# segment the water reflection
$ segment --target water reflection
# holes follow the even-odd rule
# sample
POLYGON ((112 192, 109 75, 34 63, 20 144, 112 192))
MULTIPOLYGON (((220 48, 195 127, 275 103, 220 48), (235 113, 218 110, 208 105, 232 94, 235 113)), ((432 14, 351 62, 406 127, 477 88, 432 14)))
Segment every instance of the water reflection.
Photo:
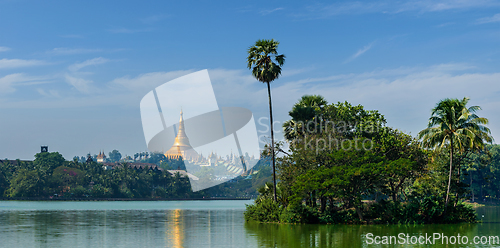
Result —
MULTIPOLYGON (((257 237, 258 246, 263 247, 281 247, 285 248, 302 247, 378 247, 380 246, 367 244, 366 234, 371 233, 375 236, 398 236, 401 232, 410 236, 431 235, 434 233, 440 233, 446 236, 467 235, 471 241, 474 235, 486 235, 486 232, 479 232, 478 229, 483 229, 474 224, 446 225, 294 225, 272 224, 246 223, 245 226, 248 232, 248 235, 257 237)), ((479 246, 445 246, 436 245, 436 247, 481 247, 479 246)), ((410 245, 407 247, 420 247, 420 246, 410 245)), ((401 248, 407 246, 397 246, 401 248)))
POLYGON ((59 210, 29 211, 0 211, 0 234, 1 240, 0 247, 176 247, 252 247, 256 240, 247 240, 243 238, 245 231, 244 227, 243 210, 187 210, 178 209, 174 210, 71 210, 63 211, 59 210))
MULTIPOLYGON (((109 210, 0 210, 0 247, 176 247, 292 247, 383 247, 375 245, 367 245, 366 233, 381 236, 387 235, 396 236, 400 233, 417 236, 426 234, 441 233, 448 236, 465 235, 471 240, 476 236, 500 236, 500 212, 498 207, 489 207, 478 209, 479 216, 484 216, 484 223, 474 224, 446 225, 318 225, 297 225, 246 223, 243 218, 243 209, 236 209, 219 207, 209 210, 200 210, 200 208, 181 209, 109 210)), ((493 247, 490 245, 436 245, 435 247, 493 247)), ((422 247, 417 244, 405 247, 422 247)))
POLYGON ((166 242, 166 244, 171 243, 173 248, 179 248, 183 247, 184 236, 183 231, 184 230, 183 223, 184 223, 182 214, 180 209, 175 209, 177 210, 170 211, 171 220, 168 222, 166 222, 167 227, 165 233, 167 234, 169 242, 166 242))

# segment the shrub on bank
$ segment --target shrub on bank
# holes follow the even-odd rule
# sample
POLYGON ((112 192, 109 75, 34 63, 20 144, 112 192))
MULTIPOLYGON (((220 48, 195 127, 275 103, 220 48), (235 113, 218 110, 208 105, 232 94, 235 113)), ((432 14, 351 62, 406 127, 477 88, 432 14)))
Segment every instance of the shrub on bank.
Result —
POLYGON ((477 217, 473 208, 460 203, 455 206, 451 203, 445 212, 444 199, 433 196, 429 196, 421 198, 413 198, 406 202, 381 201, 376 203, 364 204, 362 209, 363 221, 359 219, 358 215, 354 209, 344 209, 340 210, 332 209, 322 212, 319 209, 304 205, 288 206, 286 208, 270 199, 266 199, 259 201, 252 205, 248 205, 245 214, 245 220, 250 221, 267 222, 319 224, 430 224, 439 223, 443 224, 454 223, 473 223, 477 222, 477 217))
POLYGON ((280 217, 283 211, 283 207, 272 199, 263 199, 254 204, 250 205, 246 205, 246 210, 244 215, 246 221, 254 220, 260 222, 280 222, 280 217))
POLYGON ((284 209, 281 213, 280 218, 280 222, 285 223, 318 223, 319 221, 319 216, 317 210, 309 206, 303 205, 299 205, 297 206, 290 206, 284 209))

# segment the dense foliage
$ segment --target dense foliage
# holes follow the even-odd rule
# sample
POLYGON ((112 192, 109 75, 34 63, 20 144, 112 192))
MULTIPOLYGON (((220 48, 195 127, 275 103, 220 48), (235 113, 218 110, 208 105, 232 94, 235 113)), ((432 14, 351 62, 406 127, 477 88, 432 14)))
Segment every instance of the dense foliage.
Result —
MULTIPOLYGON (((447 146, 449 153, 449 170, 448 183, 445 204, 446 207, 449 201, 449 197, 452 179, 456 170, 453 161, 455 150, 460 154, 467 152, 471 152, 483 150, 486 142, 492 143, 492 139, 490 129, 484 125, 488 123, 488 119, 477 116, 475 112, 481 109, 479 106, 466 107, 470 98, 463 98, 462 100, 454 99, 445 99, 439 102, 432 111, 432 115, 429 120, 428 128, 421 131, 418 136, 422 139, 423 146, 429 148, 433 148, 436 152, 447 146)), ((458 172, 460 175, 460 165, 458 162, 459 167, 458 172)))
MULTIPOLYGON (((498 194, 498 184, 487 191, 494 182, 484 177, 486 171, 490 170, 489 176, 498 174, 498 163, 490 153, 485 152, 478 155, 473 149, 466 152, 456 149, 454 161, 456 168, 468 169, 466 173, 453 173, 450 200, 453 204, 446 205, 447 186, 450 156, 449 146, 443 145, 443 149, 423 150, 420 141, 396 129, 385 126, 385 117, 375 110, 365 110, 362 105, 354 106, 346 102, 333 104, 329 104, 320 96, 303 96, 289 113, 292 119, 284 124, 285 135, 290 145, 290 153, 279 160, 278 166, 278 201, 273 201, 269 193, 273 185, 269 184, 259 190, 260 194, 254 205, 247 206, 245 219, 263 222, 308 223, 442 223, 475 222, 476 216, 473 209, 463 204, 463 200, 470 197, 468 180, 481 182, 481 195, 491 191, 493 197, 498 194), (488 161, 486 168, 484 161, 488 161)), ((472 186, 473 192, 477 195, 477 186, 472 186)), ((497 146, 488 146, 490 151, 497 146)))
MULTIPOLYGON (((156 161, 164 170, 147 168, 135 169, 132 164, 124 163, 111 169, 105 169, 102 163, 90 162, 79 162, 78 157, 71 161, 65 161, 62 155, 57 152, 36 153, 34 161, 12 161, 4 160, 0 162, 0 196, 11 198, 27 197, 48 198, 177 198, 236 197, 249 197, 256 196, 256 189, 261 186, 269 179, 271 174, 270 167, 265 165, 259 167, 265 168, 248 178, 239 177, 231 181, 203 191, 192 192, 188 178, 176 173, 172 175, 168 170, 176 170, 185 166, 182 160, 167 160, 156 161)), ((145 161, 154 162, 155 157, 152 153, 145 161)))

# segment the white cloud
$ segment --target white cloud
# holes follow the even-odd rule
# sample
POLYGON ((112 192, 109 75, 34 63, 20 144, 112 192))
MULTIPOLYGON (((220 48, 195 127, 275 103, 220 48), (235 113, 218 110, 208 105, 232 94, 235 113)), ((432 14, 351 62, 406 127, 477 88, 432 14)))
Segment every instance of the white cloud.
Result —
POLYGON ((447 23, 443 23, 435 26, 437 28, 441 28, 449 26, 456 24, 455 22, 445 22, 447 23))
POLYGON ((305 68, 301 68, 297 69, 287 68, 286 70, 282 70, 281 76, 280 78, 292 76, 300 74, 311 71, 315 68, 311 66, 312 67, 305 68))
POLYGON ((130 90, 136 91, 138 90, 143 91, 146 93, 151 90, 158 86, 171 80, 188 74, 195 71, 193 70, 179 70, 181 71, 161 72, 154 72, 142 74, 135 77, 126 76, 119 78, 113 80, 110 84, 113 87, 124 88, 130 90))
POLYGON ((57 55, 69 55, 80 54, 91 53, 100 52, 103 50, 99 49, 93 49, 75 48, 66 48, 60 47, 62 48, 55 48, 49 51, 47 51, 48 54, 57 55))
POLYGON ((500 12, 499 14, 495 14, 495 15, 491 17, 487 17, 481 18, 477 20, 476 21, 477 24, 491 23, 496 22, 500 22, 500 12))
POLYGON ((73 34, 70 34, 66 35, 60 35, 60 37, 65 38, 71 38, 80 39, 85 37, 83 35, 73 34))
MULTIPOLYGON (((468 64, 441 64, 425 67, 403 67, 392 69, 378 70, 354 74, 334 74, 323 77, 308 77, 302 73, 287 77, 283 77, 272 83, 273 111, 275 118, 277 132, 281 129, 280 124, 289 119, 288 112, 296 101, 304 94, 319 94, 325 97, 329 102, 348 101, 353 104, 362 104, 367 109, 376 109, 386 116, 389 125, 415 135, 426 126, 431 110, 439 100, 447 97, 460 98, 467 96, 471 98, 471 105, 478 105, 484 108, 478 115, 489 118, 493 135, 500 139, 500 116, 497 112, 500 107, 498 96, 500 89, 500 72, 486 73, 476 73, 477 68, 468 64)), ((33 99, 2 104, 0 108, 59 108, 114 105, 138 108, 140 100, 146 93, 164 83, 198 70, 187 70, 183 71, 159 72, 146 73, 133 77, 127 76, 114 79, 101 89, 97 90, 92 80, 88 80, 72 75, 65 75, 64 80, 82 93, 100 92, 98 94, 89 94, 77 95, 60 92, 51 92, 45 89, 37 92, 47 97, 41 100, 33 99)), ((219 106, 235 106, 248 108, 253 112, 256 122, 262 117, 268 117, 267 89, 264 84, 255 80, 248 70, 209 69, 209 73, 219 106)), ((15 85, 23 83, 18 74, 0 79, 0 90, 13 93, 15 85)), ((259 123, 257 129, 263 130, 259 123)))
POLYGON ((394 14, 404 12, 434 12, 452 10, 465 10, 477 8, 482 8, 500 6, 499 1, 487 0, 422 0, 404 1, 382 0, 376 1, 365 1, 367 2, 355 1, 337 2, 333 4, 317 4, 309 6, 305 8, 306 12, 303 12, 296 15, 297 17, 318 18, 326 18, 332 16, 351 14, 382 13, 387 14, 394 14))
MULTIPOLYGON (((118 105, 124 107, 138 108, 140 101, 145 94, 156 87, 166 82, 190 73, 196 70, 190 70, 187 71, 157 72, 142 74, 136 77, 127 76, 115 79, 108 83, 103 87, 98 88, 96 83, 92 80, 87 78, 82 78, 82 72, 67 73, 61 76, 62 80, 82 94, 74 94, 74 92, 65 92, 63 88, 53 91, 42 88, 34 88, 39 94, 47 98, 41 99, 19 99, 0 104, 0 108, 25 108, 29 109, 48 108, 74 108, 94 106, 103 106, 118 105)), ((52 78, 38 78, 25 76, 23 80, 19 79, 13 80, 13 76, 0 79, 0 90, 4 89, 5 92, 14 92, 14 85, 32 85, 44 83, 53 83, 52 78), (15 84, 11 83, 15 81, 15 84)))
POLYGON ((371 2, 364 3, 360 2, 346 2, 342 3, 342 2, 329 5, 324 5, 318 4, 320 5, 309 6, 307 9, 309 13, 307 14, 314 18, 322 18, 332 16, 348 14, 360 14, 376 12, 383 12, 388 8, 387 3, 380 1, 375 1, 371 2))
POLYGON ((47 64, 46 62, 38 60, 31 60, 13 59, 9 59, 3 58, 5 59, 0 59, 0 69, 10 69, 24 67, 38 66, 47 64))
POLYGON ((47 84, 56 82, 57 81, 51 80, 53 78, 49 77, 35 77, 27 81, 21 82, 16 85, 25 86, 29 86, 36 85, 47 84))
POLYGON ((154 30, 153 28, 138 29, 120 28, 117 28, 108 30, 109 31, 112 33, 119 33, 128 34, 144 32, 150 32, 154 30))
POLYGON ((278 8, 271 9, 267 10, 263 10, 259 12, 263 15, 267 15, 277 11, 283 10, 285 8, 280 7, 278 8))
POLYGON ((366 52, 370 49, 372 48, 373 42, 371 44, 367 45, 360 49, 354 54, 345 61, 343 62, 346 63, 350 62, 360 56, 366 52))
POLYGON ((312 78, 305 80, 294 81, 281 84, 273 90, 273 99, 278 121, 284 121, 290 117, 282 114, 290 110, 291 106, 304 94, 319 94, 325 97, 329 102, 348 101, 354 104, 362 104, 367 109, 376 109, 386 116, 389 125, 411 133, 415 135, 426 126, 431 110, 440 99, 449 98, 462 98, 466 96, 471 98, 471 105, 477 105, 482 106, 484 110, 479 112, 479 115, 490 119, 490 127, 494 136, 500 139, 500 116, 497 112, 500 107, 498 96, 500 89, 500 73, 478 73, 468 72, 475 67, 459 64, 443 64, 424 68, 403 68, 391 70, 382 70, 357 74, 343 74, 322 78, 312 78))
MULTIPOLYGON (((476 73, 481 70, 470 64, 441 64, 424 67, 404 67, 347 74, 333 74, 322 77, 314 77, 315 71, 283 77, 272 83, 273 111, 276 123, 277 139, 281 139, 280 124, 289 119, 288 112, 303 94, 321 94, 330 102, 348 101, 354 104, 362 104, 367 109, 377 109, 388 119, 388 125, 416 135, 421 130, 426 127, 431 108, 441 99, 448 97, 459 98, 466 96, 471 97, 470 105, 479 105, 484 109, 477 114, 489 118, 493 135, 500 139, 500 120, 498 95, 500 91, 500 71, 491 73, 476 73)), ((84 116, 79 119, 71 118, 52 120, 47 119, 49 129, 60 134, 57 138, 72 137, 72 133, 84 131, 87 136, 92 138, 95 132, 109 136, 106 140, 111 140, 108 145, 111 151, 116 143, 116 137, 126 137, 119 144, 139 144, 146 150, 141 130, 139 111, 140 99, 150 90, 168 81, 198 70, 194 69, 185 71, 155 72, 117 78, 101 89, 95 90, 97 84, 74 75, 62 75, 63 79, 81 91, 91 92, 93 94, 78 94, 63 92, 64 88, 57 88, 58 92, 37 86, 29 86, 42 96, 30 98, 0 98, 0 108, 3 112, 14 111, 21 108, 34 113, 43 113, 44 109, 57 109, 58 113, 70 113, 66 116, 84 116), (111 106, 110 110, 126 108, 125 113, 120 117, 99 116, 100 122, 86 117, 90 107, 111 106), (129 135, 116 135, 125 132, 129 135), (106 125, 101 124, 104 117, 106 125)), ((245 107, 253 111, 257 129, 261 131, 266 129, 261 123, 267 124, 269 119, 258 119, 269 116, 266 85, 252 78, 249 70, 208 69, 219 106, 234 106, 245 107)), ((21 74, 12 74, 0 79, 0 93, 12 92, 21 85, 43 80, 21 74)), ((24 115, 27 119, 9 124, 10 130, 15 130, 16 125, 29 122, 28 115, 24 115)), ((88 146, 76 149, 84 152, 96 150, 89 141, 88 146)), ((64 147, 64 140, 59 147, 64 147)), ((52 149, 57 149, 55 144, 52 149)), ((294 69, 300 71, 304 69, 294 69)))
POLYGON ((15 92, 16 90, 15 86, 22 86, 47 83, 50 81, 44 81, 48 79, 45 77, 34 77, 28 76, 22 73, 16 73, 14 74, 10 74, 0 78, 0 95, 4 94, 3 95, 15 92))
POLYGON ((43 89, 39 88, 38 87, 37 92, 41 95, 47 97, 54 97, 59 98, 61 97, 58 92, 57 90, 49 90, 47 91, 43 89))
POLYGON ((0 78, 0 94, 7 94, 15 92, 16 89, 13 87, 13 83, 21 81, 23 76, 22 74, 11 74, 0 78))
POLYGON ((75 72, 85 67, 95 65, 103 64, 108 62, 110 60, 100 57, 96 58, 95 58, 88 60, 87 60, 81 63, 77 63, 69 66, 68 69, 71 71, 75 72))
POLYGON ((153 24, 162 20, 168 17, 167 15, 153 15, 139 20, 145 24, 153 24))
POLYGON ((482 8, 494 6, 499 6, 499 2, 492 0, 442 0, 438 1, 432 0, 422 0, 420 1, 411 1, 407 3, 408 9, 412 9, 412 7, 415 9, 419 9, 422 11, 442 11, 456 9, 461 9, 482 8))
POLYGON ((428 68, 429 71, 434 72, 450 72, 463 71, 476 68, 478 67, 469 64, 463 63, 450 63, 446 64, 442 64, 430 66, 428 68))
MULTIPOLYGON (((209 69, 208 71, 217 99, 219 106, 224 106, 228 107, 235 106, 243 107, 260 106, 261 102, 257 100, 261 89, 267 89, 263 83, 256 80, 251 74, 250 70, 237 70, 215 69, 209 69)), ((259 99, 265 101, 267 97, 259 99)))
MULTIPOLYGON (((71 73, 64 75, 65 81, 79 91, 79 92, 87 94, 95 91, 92 86, 93 80, 84 79, 80 76, 87 74, 92 74, 78 71, 89 66, 93 66, 103 64, 108 62, 110 60, 100 57, 90 59, 80 63, 76 63, 69 66, 68 69, 71 73)), ((102 89, 98 92, 102 93, 102 89)), ((39 93, 43 95, 43 93, 39 91, 39 93)))
POLYGON ((91 91, 91 84, 94 82, 91 80, 86 80, 82 78, 79 78, 66 74, 65 77, 66 82, 71 85, 80 92, 83 93, 90 93, 91 91))
POLYGON ((0 46, 0 52, 5 52, 11 50, 9 47, 4 47, 0 46))

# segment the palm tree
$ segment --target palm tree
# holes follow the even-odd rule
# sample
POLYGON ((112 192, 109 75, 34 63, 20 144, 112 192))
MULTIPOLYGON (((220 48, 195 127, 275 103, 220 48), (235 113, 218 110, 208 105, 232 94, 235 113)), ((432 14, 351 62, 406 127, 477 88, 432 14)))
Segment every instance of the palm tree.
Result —
POLYGON ((252 75, 259 81, 267 84, 269 103, 271 129, 271 151, 272 157, 274 200, 277 201, 276 192, 276 181, 275 164, 274 141, 273 122, 272 107, 270 83, 276 79, 281 75, 281 68, 285 61, 285 54, 278 55, 277 50, 279 42, 272 39, 270 40, 258 40, 255 44, 248 49, 248 55, 247 59, 248 65, 247 67, 252 70, 252 75))
POLYGON ((292 109, 289 113, 289 115, 292 119, 284 122, 283 126, 284 130, 284 135, 287 140, 293 141, 299 138, 305 134, 305 132, 310 130, 310 124, 314 124, 314 132, 319 131, 317 123, 311 123, 314 121, 320 122, 323 121, 321 115, 325 105, 329 104, 322 96, 318 95, 305 95, 296 103, 295 103, 292 109))
POLYGON ((472 106, 468 108, 466 106, 470 98, 464 98, 461 100, 448 98, 440 101, 432 111, 427 128, 419 132, 418 136, 422 141, 422 146, 428 148, 434 148, 438 150, 448 145, 450 152, 450 161, 449 176, 445 204, 445 210, 448 204, 450 188, 453 170, 453 155, 455 148, 461 153, 467 150, 474 151, 479 150, 484 148, 485 142, 492 143, 491 130, 483 125, 488 124, 488 119, 476 116, 475 112, 482 109, 478 106, 472 106))

